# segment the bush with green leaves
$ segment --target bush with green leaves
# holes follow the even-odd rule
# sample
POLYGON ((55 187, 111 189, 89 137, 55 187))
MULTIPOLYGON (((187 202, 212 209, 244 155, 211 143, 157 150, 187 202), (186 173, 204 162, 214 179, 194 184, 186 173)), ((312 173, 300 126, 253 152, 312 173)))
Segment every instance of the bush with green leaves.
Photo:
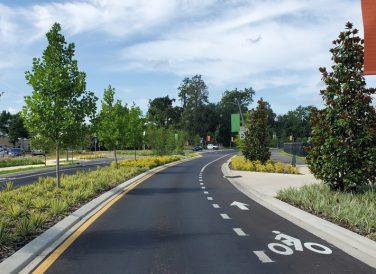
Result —
POLYGON ((354 189, 359 185, 376 184, 376 114, 375 109, 372 105, 372 94, 375 94, 376 88, 366 88, 366 83, 363 74, 363 68, 364 54, 363 41, 357 34, 358 32, 351 23, 347 23, 345 31, 341 32, 338 38, 333 41, 334 46, 331 50, 333 63, 332 72, 327 72, 326 68, 319 68, 326 88, 321 91, 326 108, 312 113, 312 135, 311 142, 313 146, 310 150, 307 158, 307 162, 312 173, 329 185, 331 189, 345 191, 354 189))
POLYGON ((268 126, 267 107, 267 103, 261 98, 258 102, 257 108, 250 111, 247 120, 247 124, 248 130, 245 135, 245 138, 242 143, 241 150, 246 159, 253 161, 259 161, 263 163, 270 159, 270 154, 268 146, 268 126))
POLYGON ((162 127, 160 128, 150 128, 147 134, 148 141, 152 148, 154 154, 157 155, 184 154, 184 144, 186 140, 187 134, 183 131, 178 131, 167 128, 162 127))

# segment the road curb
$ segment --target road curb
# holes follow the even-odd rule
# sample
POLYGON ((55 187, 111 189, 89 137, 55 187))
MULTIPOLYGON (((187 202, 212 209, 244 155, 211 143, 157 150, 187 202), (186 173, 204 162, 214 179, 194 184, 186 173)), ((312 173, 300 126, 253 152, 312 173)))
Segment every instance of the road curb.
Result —
POLYGON ((249 186, 245 186, 244 183, 240 183, 236 178, 231 178, 233 174, 229 167, 229 160, 221 166, 221 169, 223 174, 229 182, 246 195, 253 200, 277 214, 315 235, 334 245, 343 251, 370 266, 376 268, 376 243, 369 239, 344 228, 327 221, 275 198, 266 195, 261 193, 249 186))
POLYGON ((157 173, 159 171, 172 166, 199 158, 200 154, 199 156, 184 159, 151 169, 124 182, 87 203, 34 239, 2 262, 0 264, 1 273, 28 273, 37 265, 52 251, 58 246, 88 219, 102 208, 109 202, 121 193, 126 187, 148 175, 157 173))

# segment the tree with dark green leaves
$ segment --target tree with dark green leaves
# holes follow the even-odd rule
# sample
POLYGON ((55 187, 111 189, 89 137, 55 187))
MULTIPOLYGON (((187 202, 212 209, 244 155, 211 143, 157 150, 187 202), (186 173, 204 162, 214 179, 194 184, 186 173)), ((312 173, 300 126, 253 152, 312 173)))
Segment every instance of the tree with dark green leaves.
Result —
POLYGON ((312 112, 312 137, 311 142, 313 146, 307 158, 308 165, 312 173, 331 187, 331 189, 345 191, 354 189, 358 186, 376 183, 376 114, 375 109, 372 105, 372 95, 376 92, 375 88, 367 88, 363 73, 364 52, 363 41, 358 35, 358 30, 354 29, 352 23, 347 23, 345 31, 341 32, 338 38, 333 41, 334 46, 331 50, 333 63, 332 72, 328 72, 324 67, 320 68, 322 79, 326 86, 321 92, 325 105, 324 109, 312 112))
POLYGON ((241 110, 244 115, 248 110, 248 106, 253 102, 253 98, 255 91, 251 88, 244 88, 243 90, 239 90, 235 88, 234 90, 226 90, 217 106, 218 110, 219 121, 218 128, 218 142, 226 146, 230 146, 231 138, 231 113, 239 113, 239 105, 241 110))
POLYGON ((192 143, 195 136, 198 135, 204 137, 207 133, 207 129, 203 126, 207 122, 204 115, 203 111, 205 107, 209 103, 208 98, 208 90, 207 86, 200 75, 196 75, 191 78, 185 78, 182 83, 178 88, 179 92, 179 98, 182 103, 183 112, 182 113, 182 127, 189 135, 190 142, 192 143))
POLYGON ((98 117, 98 123, 97 127, 99 140, 106 148, 114 151, 114 154, 116 166, 118 168, 117 154, 116 151, 122 147, 125 147, 127 140, 127 134, 129 115, 129 111, 126 105, 122 106, 120 99, 115 102, 115 89, 109 85, 107 89, 104 90, 104 94, 102 102, 102 107, 98 117))
POLYGON ((9 124, 8 135, 10 143, 12 143, 14 147, 15 146, 17 141, 21 138, 28 138, 28 132, 24 125, 24 123, 20 113, 18 113, 16 114, 11 116, 9 124))
POLYGON ((246 132, 242 147, 242 152, 245 158, 252 161, 256 161, 257 160, 263 163, 270 159, 270 154, 268 146, 269 141, 268 140, 269 136, 268 129, 267 103, 261 98, 258 102, 256 109, 253 109, 249 112, 247 122, 248 131, 246 132))
POLYGON ((77 62, 74 58, 75 50, 75 45, 72 43, 67 44, 64 37, 61 33, 61 28, 59 24, 55 23, 47 34, 48 45, 41 58, 33 58, 32 71, 26 71, 26 79, 28 83, 33 89, 32 96, 25 96, 25 105, 22 112, 22 116, 26 126, 32 136, 38 136, 51 142, 54 143, 56 151, 56 182, 58 187, 60 187, 60 176, 59 171, 60 149, 70 143, 75 136, 74 132, 81 129, 87 120, 93 118, 96 110, 96 98, 93 93, 86 90, 86 77, 85 73, 78 70, 77 62))
POLYGON ((9 130, 9 124, 12 116, 10 112, 8 112, 5 110, 3 110, 0 115, 0 128, 1 134, 5 135, 8 134, 9 130))
POLYGON ((182 108, 177 106, 174 107, 173 104, 175 101, 175 99, 170 99, 168 95, 164 97, 158 97, 152 100, 149 100, 149 108, 146 117, 149 122, 157 126, 157 127, 172 126, 175 128, 179 128, 181 118, 182 108))

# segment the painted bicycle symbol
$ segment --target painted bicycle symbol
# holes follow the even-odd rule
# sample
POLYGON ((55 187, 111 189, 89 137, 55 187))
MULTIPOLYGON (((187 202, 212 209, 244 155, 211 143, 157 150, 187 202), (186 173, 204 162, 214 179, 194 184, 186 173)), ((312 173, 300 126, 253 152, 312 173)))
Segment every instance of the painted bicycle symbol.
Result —
POLYGON ((282 233, 278 231, 272 231, 274 234, 278 234, 275 236, 275 240, 281 241, 283 243, 269 243, 268 246, 269 250, 278 254, 283 255, 291 255, 295 252, 293 250, 302 252, 303 250, 303 246, 307 249, 313 252, 327 255, 332 254, 332 250, 329 248, 323 245, 317 243, 309 242, 302 243, 299 239, 290 236, 282 233))

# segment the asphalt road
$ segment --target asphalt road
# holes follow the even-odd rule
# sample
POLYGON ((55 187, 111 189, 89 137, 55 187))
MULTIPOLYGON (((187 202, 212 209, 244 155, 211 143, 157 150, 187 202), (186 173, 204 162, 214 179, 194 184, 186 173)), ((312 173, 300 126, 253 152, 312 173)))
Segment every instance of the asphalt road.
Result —
MULTIPOLYGON (((35 170, 13 173, 4 175, 0 175, 0 191, 4 186, 7 181, 12 181, 14 186, 17 187, 29 184, 35 183, 39 177, 55 177, 55 168, 53 165, 52 167, 35 170)), ((91 160, 85 161, 80 161, 79 164, 67 166, 61 166, 60 170, 62 174, 72 175, 79 171, 89 170, 93 170, 99 167, 107 166, 111 164, 114 158, 102 158, 100 159, 91 160)))
POLYGON ((45 261, 53 262, 45 273, 235 273, 375 273, 375 270, 355 259, 328 243, 300 228, 256 203, 233 187, 221 173, 220 166, 227 159, 226 152, 203 153, 203 157, 168 168, 147 179, 120 199, 99 217, 70 244, 66 244, 66 251, 56 252, 45 261), (231 206, 234 201, 242 203, 231 206), (56 261, 52 260, 53 256, 57 257, 56 261))

